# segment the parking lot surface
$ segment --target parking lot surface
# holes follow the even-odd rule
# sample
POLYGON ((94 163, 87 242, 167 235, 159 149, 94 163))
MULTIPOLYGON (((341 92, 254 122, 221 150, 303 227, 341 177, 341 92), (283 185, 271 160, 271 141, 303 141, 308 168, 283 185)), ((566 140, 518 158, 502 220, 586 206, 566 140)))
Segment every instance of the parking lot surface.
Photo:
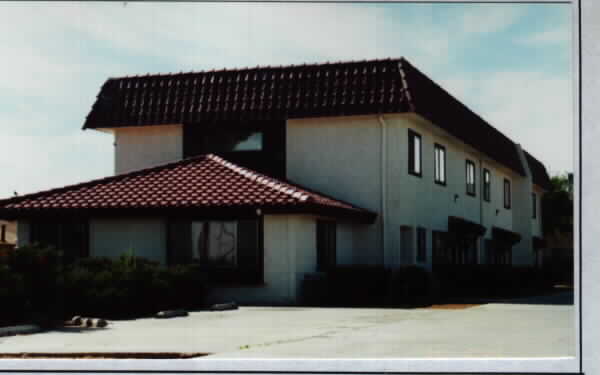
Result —
POLYGON ((92 330, 64 329, 28 335, 0 337, 0 353, 38 352, 193 352, 212 353, 207 358, 395 358, 450 357, 569 357, 575 354, 574 306, 565 302, 571 297, 564 295, 493 303, 461 309, 435 309, 429 308, 405 309, 275 307, 242 307, 238 310, 215 312, 203 311, 191 312, 189 316, 170 319, 142 319, 111 322, 108 328, 92 330))

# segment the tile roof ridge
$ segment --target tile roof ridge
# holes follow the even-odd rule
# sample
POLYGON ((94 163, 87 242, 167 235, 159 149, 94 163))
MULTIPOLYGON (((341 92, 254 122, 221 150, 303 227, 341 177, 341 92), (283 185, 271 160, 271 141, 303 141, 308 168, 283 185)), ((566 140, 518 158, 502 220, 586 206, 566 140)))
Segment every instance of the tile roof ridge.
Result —
POLYGON ((406 76, 407 76, 406 71, 405 73, 403 64, 411 65, 403 56, 397 61, 399 73, 401 78, 401 80, 411 112, 416 112, 416 106, 413 100, 406 76))
POLYGON ((308 193, 297 187, 273 177, 268 176, 238 165, 214 154, 207 154, 206 158, 218 163, 223 166, 244 177, 252 181, 265 185, 270 188, 299 200, 301 202, 310 202, 314 200, 308 193))
POLYGON ((189 74, 223 73, 230 72, 238 72, 251 70, 272 69, 283 69, 307 67, 322 67, 334 65, 355 64, 360 64, 377 63, 398 61, 406 61, 405 57, 389 57, 385 58, 380 58, 356 60, 346 60, 319 62, 307 62, 291 64, 269 65, 261 65, 241 67, 236 67, 228 68, 224 67, 220 68, 208 68, 200 70, 181 71, 177 73, 173 72, 137 74, 133 75, 115 76, 111 76, 107 78, 107 81, 111 81, 127 79, 133 79, 153 77, 155 78, 164 77, 174 77, 189 74))

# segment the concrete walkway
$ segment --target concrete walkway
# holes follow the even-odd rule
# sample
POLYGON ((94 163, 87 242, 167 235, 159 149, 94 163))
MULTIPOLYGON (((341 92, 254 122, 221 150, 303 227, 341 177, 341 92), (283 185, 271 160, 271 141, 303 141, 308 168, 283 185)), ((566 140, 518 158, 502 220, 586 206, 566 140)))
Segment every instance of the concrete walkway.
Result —
POLYGON ((556 296, 541 303, 522 303, 495 303, 457 310, 423 309, 304 308, 300 307, 242 307, 238 310, 218 312, 193 312, 187 317, 162 320, 156 319, 145 319, 111 322, 108 328, 90 331, 80 330, 63 330, 23 336, 0 337, 0 352, 206 352, 215 354, 204 358, 405 358, 432 357, 556 357, 573 356, 575 352, 574 307, 556 302, 566 296, 556 296))

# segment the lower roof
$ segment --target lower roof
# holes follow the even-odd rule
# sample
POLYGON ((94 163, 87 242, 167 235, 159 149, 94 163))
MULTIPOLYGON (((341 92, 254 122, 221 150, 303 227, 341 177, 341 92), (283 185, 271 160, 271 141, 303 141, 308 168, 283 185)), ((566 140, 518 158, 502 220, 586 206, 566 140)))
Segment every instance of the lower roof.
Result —
POLYGON ((27 195, 0 200, 0 217, 10 219, 63 213, 120 215, 125 214, 154 215, 166 215, 223 216, 256 215, 258 209, 263 213, 301 213, 352 219, 372 223, 376 217, 375 213, 311 190, 255 172, 227 161, 213 154, 208 154, 133 172, 27 195))

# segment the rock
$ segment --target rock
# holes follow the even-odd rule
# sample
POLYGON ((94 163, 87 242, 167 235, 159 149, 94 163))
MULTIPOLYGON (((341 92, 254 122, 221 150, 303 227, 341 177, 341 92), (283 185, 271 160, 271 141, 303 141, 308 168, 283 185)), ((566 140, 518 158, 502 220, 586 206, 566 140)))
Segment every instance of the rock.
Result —
POLYGON ((71 324, 76 325, 81 325, 82 323, 82 317, 80 316, 74 316, 70 321, 71 324))
POLYGON ((238 309, 238 305, 234 302, 228 302, 230 303, 215 304, 211 306, 210 310, 215 311, 233 310, 238 309))
POLYGON ((102 319, 94 318, 96 319, 92 319, 92 326, 96 328, 103 328, 107 326, 108 324, 108 322, 106 320, 102 319))
POLYGON ((157 313, 155 317, 158 318, 171 318, 176 317, 187 316, 189 315, 187 311, 183 310, 167 310, 165 311, 161 311, 157 313))
POLYGON ((84 318, 83 321, 83 325, 86 327, 92 327, 93 325, 93 319, 89 318, 84 318))

